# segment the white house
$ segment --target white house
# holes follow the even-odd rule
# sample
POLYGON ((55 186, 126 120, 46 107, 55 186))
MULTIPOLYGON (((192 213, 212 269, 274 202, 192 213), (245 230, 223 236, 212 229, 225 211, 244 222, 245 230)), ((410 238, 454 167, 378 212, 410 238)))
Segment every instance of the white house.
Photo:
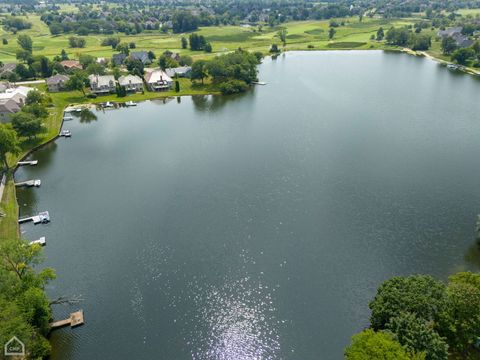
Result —
POLYGON ((161 91, 170 89, 173 85, 173 81, 163 70, 159 69, 153 69, 147 72, 144 76, 145 81, 149 90, 152 91, 161 91))
POLYGON ((143 91, 143 81, 139 76, 133 75, 127 75, 125 76, 120 76, 118 80, 120 86, 124 87, 127 92, 139 92, 143 91))
POLYGON ((93 74, 88 77, 89 78, 91 91, 96 94, 106 94, 115 92, 116 88, 116 81, 113 75, 93 75, 93 74))

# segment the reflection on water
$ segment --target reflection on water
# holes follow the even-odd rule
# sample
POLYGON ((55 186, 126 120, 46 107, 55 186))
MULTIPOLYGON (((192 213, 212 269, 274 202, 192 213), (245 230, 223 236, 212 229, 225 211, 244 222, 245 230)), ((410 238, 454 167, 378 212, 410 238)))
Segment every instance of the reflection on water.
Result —
POLYGON ((254 279, 248 276, 240 279, 231 279, 225 278, 224 284, 218 287, 213 285, 206 288, 197 284, 195 291, 194 304, 198 311, 196 315, 190 341, 193 345, 192 354, 192 359, 212 360, 223 359, 233 360, 278 359, 280 348, 279 328, 282 323, 276 319, 276 311, 272 295, 272 290, 259 279, 254 279))
POLYGON ((226 96, 214 95, 196 95, 192 96, 192 101, 197 111, 208 112, 215 112, 223 108, 230 103, 237 101, 241 99, 245 100, 254 97, 255 88, 254 86, 251 90, 245 93, 230 95, 226 96))
POLYGON ((83 109, 79 112, 72 112, 71 114, 74 116, 79 118, 81 124, 82 123, 90 123, 93 121, 97 121, 97 117, 90 109, 86 108, 81 108, 83 109))

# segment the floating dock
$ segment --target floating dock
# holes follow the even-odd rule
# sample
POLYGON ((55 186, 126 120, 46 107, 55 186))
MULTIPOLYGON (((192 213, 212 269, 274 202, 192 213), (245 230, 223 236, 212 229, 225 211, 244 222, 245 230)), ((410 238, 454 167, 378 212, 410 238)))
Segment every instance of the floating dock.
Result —
POLYGON ((33 187, 33 186, 37 187, 41 186, 41 180, 37 179, 33 180, 29 180, 21 182, 15 183, 15 186, 20 187, 24 186, 29 187, 33 187))
POLYGON ((36 240, 29 242, 29 246, 30 245, 38 244, 42 246, 46 246, 46 238, 44 237, 42 237, 37 240, 36 240))
POLYGON ((17 163, 20 166, 24 165, 28 165, 33 166, 38 164, 38 160, 34 160, 32 161, 21 161, 17 163))
POLYGON ((44 224, 50 222, 50 218, 48 210, 43 212, 40 212, 38 215, 30 217, 23 218, 19 219, 19 224, 28 222, 33 221, 34 224, 38 224, 40 223, 44 224))
POLYGON ((74 327, 84 324, 84 319, 83 310, 79 310, 79 311, 72 313, 71 313, 69 318, 51 323, 50 322, 50 327, 52 330, 63 327, 69 325, 73 328, 74 327))

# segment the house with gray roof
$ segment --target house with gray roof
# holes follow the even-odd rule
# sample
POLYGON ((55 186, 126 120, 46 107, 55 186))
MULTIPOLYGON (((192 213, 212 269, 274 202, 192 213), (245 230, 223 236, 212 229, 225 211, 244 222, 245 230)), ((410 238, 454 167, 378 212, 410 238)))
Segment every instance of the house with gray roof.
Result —
POLYGON ((144 51, 140 51, 136 52, 131 52, 130 54, 130 58, 134 60, 141 60, 144 65, 148 65, 152 63, 148 55, 148 52, 144 51))
POLYGON ((458 47, 463 48, 473 45, 474 41, 468 38, 466 35, 462 34, 463 27, 459 26, 460 27, 454 27, 443 30, 438 31, 437 35, 442 38, 449 37, 453 38, 455 41, 458 47))
POLYGON ((138 76, 129 74, 129 75, 119 77, 118 82, 120 86, 124 87, 127 92, 139 92, 143 91, 143 80, 138 76))
POLYGON ((11 116, 17 112, 21 110, 19 104, 12 99, 0 99, 0 122, 3 123, 9 122, 11 120, 11 116))
POLYGON ((112 63, 117 66, 118 66, 122 65, 127 57, 127 55, 123 53, 117 53, 119 54, 114 54, 112 57, 112 63))
POLYGON ((0 77, 3 78, 8 78, 9 75, 15 72, 16 66, 16 64, 14 63, 10 63, 6 64, 2 64, 4 65, 0 67, 0 77))
POLYGON ((98 95, 113 93, 116 91, 116 81, 113 75, 95 75, 91 74, 88 78, 90 82, 90 88, 92 92, 98 95))
POLYGON ((181 77, 190 77, 191 71, 193 69, 189 66, 180 66, 182 67, 171 68, 167 68, 165 71, 168 76, 172 78, 176 76, 181 77))
POLYGON ((61 74, 58 74, 53 76, 46 79, 46 84, 49 92, 58 92, 62 91, 66 89, 66 83, 69 79, 69 76, 61 74))

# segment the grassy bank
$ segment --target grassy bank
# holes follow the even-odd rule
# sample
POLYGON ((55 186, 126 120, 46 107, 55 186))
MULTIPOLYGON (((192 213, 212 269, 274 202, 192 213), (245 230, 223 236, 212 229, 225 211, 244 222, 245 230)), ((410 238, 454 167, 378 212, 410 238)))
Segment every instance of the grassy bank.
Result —
MULTIPOLYGON (((45 122, 46 132, 40 135, 36 139, 29 141, 26 140, 21 143, 21 151, 17 156, 10 155, 8 159, 9 165, 13 168, 17 162, 34 149, 56 138, 61 128, 64 110, 66 106, 73 104, 99 103, 109 101, 123 102, 128 101, 141 101, 176 96, 219 94, 217 87, 207 82, 203 85, 194 85, 187 79, 179 79, 180 85, 180 92, 171 91, 163 92, 149 92, 132 94, 125 97, 119 98, 114 94, 106 96, 101 96, 94 99, 85 98, 81 92, 70 92, 48 93, 52 100, 52 105, 49 109, 50 115, 45 122)), ((0 218, 0 240, 17 238, 19 237, 18 216, 18 207, 13 179, 13 175, 11 170, 0 204, 0 210, 5 216, 0 218)), ((39 89, 45 92, 45 85, 39 85, 39 89)))

